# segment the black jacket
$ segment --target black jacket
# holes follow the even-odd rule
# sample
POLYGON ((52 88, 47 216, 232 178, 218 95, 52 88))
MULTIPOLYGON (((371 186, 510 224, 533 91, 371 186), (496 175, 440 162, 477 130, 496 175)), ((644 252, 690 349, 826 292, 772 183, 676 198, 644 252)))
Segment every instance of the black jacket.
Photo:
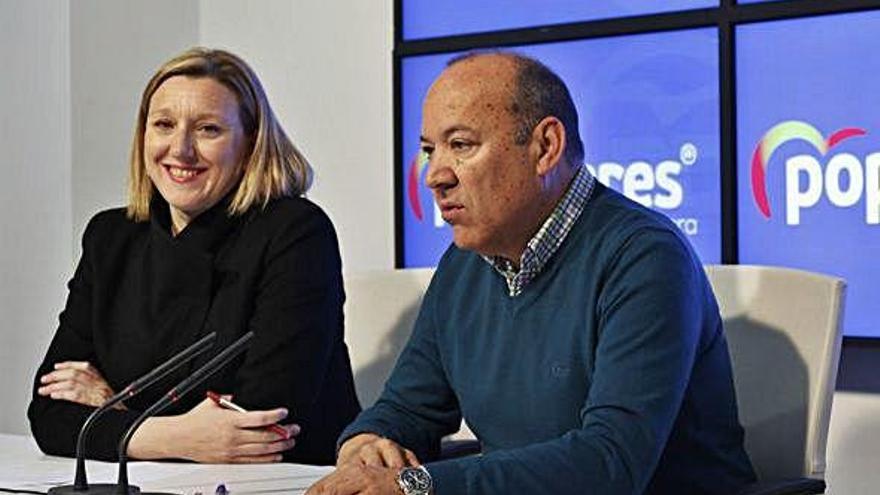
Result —
MULTIPOLYGON (((329 219, 316 205, 303 198, 279 199, 237 218, 226 215, 226 200, 200 215, 178 237, 171 237, 168 206, 157 193, 151 209, 151 222, 128 221, 122 208, 96 214, 84 233, 82 257, 69 287, 69 296, 57 332, 37 373, 28 414, 34 436, 42 450, 50 455, 74 455, 77 432, 92 408, 36 395, 39 377, 51 370, 55 362, 71 360, 89 361, 98 368, 115 392, 210 331, 219 333, 215 350, 227 345, 250 329, 256 333, 247 352, 163 414, 182 414, 204 399, 207 389, 234 395, 235 402, 248 409, 289 408, 288 421, 302 426, 295 448, 285 454, 285 460, 309 463, 333 463, 336 437, 359 411, 347 349, 343 341, 343 290, 337 237, 329 219)), ((205 354, 158 384, 127 401, 128 411, 111 411, 96 423, 86 451, 89 457, 107 460, 116 459, 116 444, 127 426, 165 391, 214 355, 216 350, 205 354)))

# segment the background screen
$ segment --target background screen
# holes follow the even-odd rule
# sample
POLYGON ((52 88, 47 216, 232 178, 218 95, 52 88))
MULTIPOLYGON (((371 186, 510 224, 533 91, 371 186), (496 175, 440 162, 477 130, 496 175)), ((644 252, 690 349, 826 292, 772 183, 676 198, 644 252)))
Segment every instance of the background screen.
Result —
POLYGON ((880 295, 880 262, 872 258, 880 252, 880 103, 880 57, 877 53, 880 12, 868 12, 745 25, 737 33, 737 66, 739 263, 769 264, 800 268, 841 276, 848 281, 844 331, 849 336, 880 336, 874 317, 880 295))
MULTIPOLYGON (((519 52, 535 57, 556 71, 568 85, 579 111, 581 135, 584 141, 587 162, 601 181, 673 219, 687 235, 705 263, 720 262, 721 244, 718 65, 718 37, 714 28, 681 31, 543 44, 514 48, 519 52), (649 181, 654 187, 633 187, 638 181, 649 181)), ((424 170, 419 174, 418 153, 422 99, 431 83, 454 54, 404 57, 401 64, 402 149, 403 227, 403 267, 434 266, 451 241, 451 230, 436 214, 430 192, 424 185, 424 170)))
POLYGON ((579 0, 442 0, 404 0, 402 7, 402 34, 404 39, 417 39, 564 23, 666 12, 718 6, 720 0, 603 0, 599 1, 579 0))

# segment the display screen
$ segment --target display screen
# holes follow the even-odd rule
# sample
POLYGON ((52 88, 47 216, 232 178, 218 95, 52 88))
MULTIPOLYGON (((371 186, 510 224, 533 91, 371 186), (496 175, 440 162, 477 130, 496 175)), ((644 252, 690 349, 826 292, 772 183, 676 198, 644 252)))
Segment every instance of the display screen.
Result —
POLYGON ((845 335, 880 337, 875 315, 880 293, 880 264, 873 258, 880 250, 880 89, 876 75, 880 73, 878 33, 880 29, 880 11, 751 24, 738 28, 737 41, 738 192, 739 263, 778 265, 831 274, 847 280, 844 331, 845 335))
MULTIPOLYGON (((584 142, 587 165, 601 181, 641 203, 667 215, 681 228, 705 263, 719 263, 721 250, 718 36, 714 28, 691 30, 543 44, 520 47, 514 50, 542 61, 566 81, 579 112, 580 133, 584 142)), ((403 221, 403 267, 434 266, 452 239, 451 230, 442 220, 424 183, 425 164, 418 161, 422 98, 453 54, 404 57, 401 62, 402 150, 403 203, 399 205, 403 221)))
POLYGON ((593 20, 668 12, 719 6, 719 0, 609 0, 595 1, 573 0, 498 0, 471 1, 460 0, 402 0, 402 36, 406 40, 447 36, 593 20))

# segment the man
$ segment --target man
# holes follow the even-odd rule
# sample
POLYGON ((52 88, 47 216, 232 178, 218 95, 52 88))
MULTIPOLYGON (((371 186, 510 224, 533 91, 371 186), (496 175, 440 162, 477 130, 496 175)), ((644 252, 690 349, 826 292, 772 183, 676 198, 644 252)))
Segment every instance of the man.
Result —
POLYGON ((431 161, 426 178, 445 219, 452 227, 455 245, 444 254, 425 297, 412 335, 376 404, 363 412, 341 437, 336 471, 311 488, 308 494, 384 493, 414 495, 545 493, 598 494, 733 493, 755 477, 742 445, 728 354, 716 303, 699 261, 672 222, 602 186, 585 169, 576 111, 564 83, 541 63, 512 53, 471 54, 452 61, 424 99, 422 149, 431 161), (433 462, 441 437, 456 430, 463 416, 482 443, 483 455, 433 462))

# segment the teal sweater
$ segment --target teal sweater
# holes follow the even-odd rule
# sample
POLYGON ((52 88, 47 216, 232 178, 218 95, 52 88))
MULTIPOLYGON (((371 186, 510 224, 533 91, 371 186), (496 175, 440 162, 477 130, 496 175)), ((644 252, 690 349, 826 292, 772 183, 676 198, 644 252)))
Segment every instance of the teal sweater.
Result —
POLYGON ((379 400, 344 431, 343 439, 360 432, 375 432, 414 450, 423 460, 435 457, 440 438, 458 429, 462 415, 482 443, 484 455, 425 464, 434 479, 436 495, 538 493, 567 494, 729 494, 755 478, 742 444, 743 433, 738 421, 728 352, 717 305, 700 263, 679 231, 667 219, 598 184, 592 197, 558 252, 519 296, 509 297, 505 281, 481 256, 452 247, 444 255, 424 299, 414 330, 379 400))

